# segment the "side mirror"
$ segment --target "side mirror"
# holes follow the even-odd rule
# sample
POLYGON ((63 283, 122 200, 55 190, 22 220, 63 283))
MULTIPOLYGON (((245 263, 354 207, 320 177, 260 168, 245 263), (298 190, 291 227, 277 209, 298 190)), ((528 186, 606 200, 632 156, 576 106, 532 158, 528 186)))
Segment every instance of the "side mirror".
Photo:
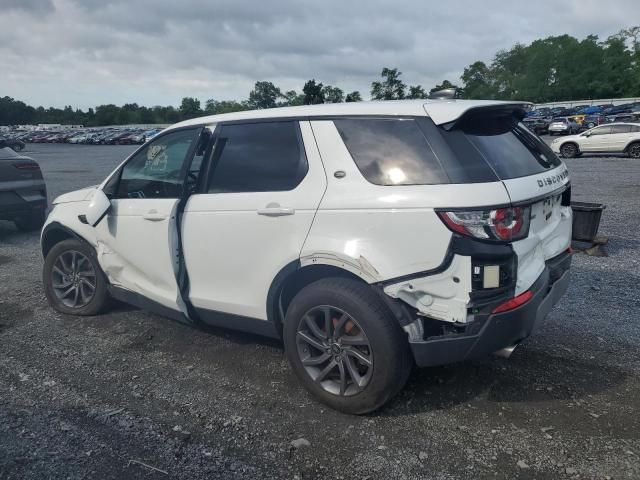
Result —
POLYGON ((101 189, 96 189, 87 208, 85 216, 88 224, 94 227, 97 225, 108 212, 111 206, 110 200, 101 189))

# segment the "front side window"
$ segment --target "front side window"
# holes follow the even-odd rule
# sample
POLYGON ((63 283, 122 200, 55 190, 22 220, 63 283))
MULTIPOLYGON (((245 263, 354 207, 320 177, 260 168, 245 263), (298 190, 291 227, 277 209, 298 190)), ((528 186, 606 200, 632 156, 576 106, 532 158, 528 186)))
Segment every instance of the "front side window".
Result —
POLYGON ((117 189, 117 198, 178 198, 183 194, 185 160, 193 142, 197 139, 200 129, 182 130, 166 134, 147 145, 126 163, 122 169, 117 189))
POLYGON ((593 136, 610 134, 611 132, 611 126, 606 126, 602 127, 598 127, 590 131, 590 135, 593 136))
POLYGON ((414 119, 344 119, 334 120, 335 125, 359 170, 368 181, 377 185, 416 185, 448 183, 449 181, 430 144, 414 119))
POLYGON ((262 192, 269 191, 286 191, 294 189, 304 178, 308 170, 308 166, 297 122, 290 121, 224 125, 216 133, 217 139, 208 193, 262 192))

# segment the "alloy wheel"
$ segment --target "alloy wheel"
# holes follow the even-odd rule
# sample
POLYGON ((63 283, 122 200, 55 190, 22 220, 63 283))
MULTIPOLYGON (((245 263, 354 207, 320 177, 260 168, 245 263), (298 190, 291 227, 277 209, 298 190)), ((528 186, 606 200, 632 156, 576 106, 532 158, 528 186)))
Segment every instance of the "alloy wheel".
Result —
POLYGON ((373 373, 373 356, 369 341, 365 333, 356 320, 339 308, 323 305, 311 309, 301 319, 296 332, 297 352, 300 360, 308 375, 327 392, 341 396, 349 396, 357 394, 368 384, 373 373))
POLYGON ((633 158, 640 158, 640 144, 633 144, 629 149, 629 156, 633 158))
POLYGON ((85 306, 90 303, 95 294, 96 288, 96 273, 92 263, 83 253, 73 250, 68 250, 61 253, 55 260, 51 273, 51 284, 54 292, 59 301, 69 308, 80 308, 85 306))
POLYGON ((561 152, 563 157, 570 158, 574 157, 576 153, 576 147, 570 144, 566 144, 568 145, 563 145, 561 148, 561 152))

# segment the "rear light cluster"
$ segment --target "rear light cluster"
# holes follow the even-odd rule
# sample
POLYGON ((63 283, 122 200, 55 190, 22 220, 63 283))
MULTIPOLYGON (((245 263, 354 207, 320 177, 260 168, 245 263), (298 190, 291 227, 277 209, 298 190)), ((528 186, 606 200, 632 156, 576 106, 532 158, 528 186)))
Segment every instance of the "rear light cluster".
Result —
POLYGON ((527 237, 529 231, 530 215, 530 206, 523 207, 513 207, 482 210, 471 210, 439 211, 438 215, 448 228, 454 232, 482 240, 501 242, 509 242, 519 240, 527 237))
POLYGON ((26 161, 28 162, 17 162, 13 163, 13 166, 18 169, 22 170, 26 170, 39 171, 40 169, 39 165, 34 162, 30 162, 26 161))

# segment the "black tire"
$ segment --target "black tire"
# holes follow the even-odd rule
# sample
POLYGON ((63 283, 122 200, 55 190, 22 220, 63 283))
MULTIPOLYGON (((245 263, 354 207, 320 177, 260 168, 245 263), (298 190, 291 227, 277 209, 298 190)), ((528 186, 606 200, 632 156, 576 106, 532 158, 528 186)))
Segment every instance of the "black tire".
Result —
POLYGON ((627 151, 629 157, 637 159, 640 159, 640 142, 636 142, 628 146, 627 151))
POLYGON ((44 224, 46 217, 44 211, 35 211, 30 214, 23 216, 18 217, 13 220, 17 228, 22 231, 28 232, 33 231, 40 230, 44 224))
POLYGON ((100 267, 96 257, 95 252, 90 246, 83 242, 75 239, 69 239, 56 244, 48 253, 45 259, 43 271, 43 280, 45 293, 49 303, 53 308, 62 313, 66 314, 84 316, 97 315, 107 304, 109 299, 106 278, 100 267), (64 303, 56 293, 53 283, 54 281, 54 267, 61 255, 68 254, 73 252, 80 253, 90 264, 95 274, 95 287, 92 295, 87 303, 77 307, 70 306, 64 303))
POLYGON ((560 148, 560 152, 563 158, 575 158, 579 153, 579 151, 577 145, 573 143, 569 142, 563 144, 560 148))
MULTIPOLYGON (((409 348, 407 337, 381 298, 366 284, 353 279, 335 277, 319 280, 303 288, 295 297, 287 309, 283 334, 286 354, 294 372, 305 387, 319 400, 334 409, 349 414, 364 414, 380 408, 403 388, 409 376, 413 363, 409 348), (314 381, 301 359, 298 331, 306 324, 304 320, 308 313, 327 306, 348 315, 357 329, 368 341, 366 349, 371 360, 371 371, 368 375, 368 383, 361 387, 356 388, 351 374, 352 383, 348 388, 355 388, 355 392, 350 394, 332 393, 326 390, 321 383, 314 381)), ((335 326, 336 319, 332 319, 331 323, 335 326)), ((347 361, 349 356, 345 352, 344 357, 347 361)))

